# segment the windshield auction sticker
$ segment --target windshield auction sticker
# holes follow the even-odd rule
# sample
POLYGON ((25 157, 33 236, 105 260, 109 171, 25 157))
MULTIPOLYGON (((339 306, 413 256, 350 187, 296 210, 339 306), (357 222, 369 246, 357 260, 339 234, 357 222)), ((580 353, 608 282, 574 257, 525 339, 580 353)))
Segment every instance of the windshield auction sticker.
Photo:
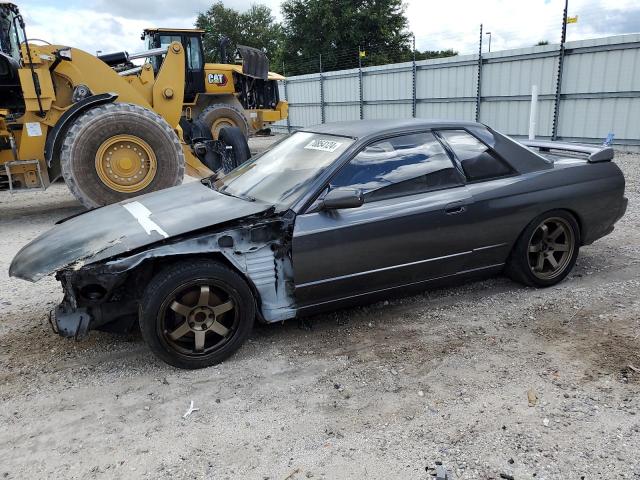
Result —
POLYGON ((327 152, 333 152, 339 148, 342 144, 341 142, 337 142, 329 140, 315 139, 305 146, 304 149, 324 151, 327 152))

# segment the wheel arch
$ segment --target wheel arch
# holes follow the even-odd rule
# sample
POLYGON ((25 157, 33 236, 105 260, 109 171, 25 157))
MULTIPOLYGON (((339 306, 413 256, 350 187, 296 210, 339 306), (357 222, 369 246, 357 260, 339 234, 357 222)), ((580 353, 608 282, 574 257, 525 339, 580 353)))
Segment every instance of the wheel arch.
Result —
POLYGON ((578 239, 578 243, 580 246, 584 245, 583 240, 583 231, 584 233, 583 224, 583 220, 579 213, 573 209, 567 208, 562 208, 557 210, 562 210, 572 215, 576 222, 578 226, 578 233, 577 231, 578 239))
POLYGON ((505 273, 514 280, 525 285, 529 286, 542 288, 554 285, 565 278, 571 270, 575 264, 582 241, 582 221, 578 213, 574 210, 570 208, 550 208, 539 213, 523 226, 521 230, 511 246, 505 264, 505 273), (575 240, 573 252, 570 257, 566 260, 559 272, 548 278, 537 277, 530 272, 531 267, 529 261, 527 253, 530 239, 525 237, 526 232, 532 231, 532 225, 535 229, 539 221, 555 216, 561 216, 570 217, 570 218, 577 228, 575 232, 575 240))
POLYGON ((131 276, 139 276, 144 277, 150 274, 153 276, 162 270, 170 267, 178 263, 195 260, 212 260, 220 263, 238 274, 245 280, 251 291, 256 303, 256 313, 258 318, 261 323, 267 323, 262 314, 262 296, 254 282, 247 273, 243 271, 221 251, 212 251, 195 253, 191 252, 185 253, 179 253, 157 256, 149 256, 127 272, 131 276))
POLYGON ((55 125, 49 132, 46 139, 44 152, 47 165, 51 167, 54 155, 59 153, 61 148, 64 137, 68 129, 79 116, 92 108, 105 104, 114 102, 119 96, 115 93, 104 93, 102 94, 94 95, 77 102, 64 112, 55 125))
POLYGON ((509 257, 518 243, 518 242, 529 226, 538 218, 550 212, 557 211, 563 211, 570 214, 575 220, 578 225, 578 236, 580 245, 582 246, 583 221, 578 213, 574 210, 570 208, 552 208, 539 213, 534 217, 529 220, 520 230, 518 234, 510 247, 509 257))

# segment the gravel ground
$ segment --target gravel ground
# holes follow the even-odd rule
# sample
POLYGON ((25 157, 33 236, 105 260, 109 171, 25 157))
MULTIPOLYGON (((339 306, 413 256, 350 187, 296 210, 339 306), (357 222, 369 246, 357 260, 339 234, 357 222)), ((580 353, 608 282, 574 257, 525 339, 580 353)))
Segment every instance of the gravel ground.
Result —
POLYGON ((310 318, 311 330, 302 329, 296 321, 256 328, 250 342, 224 364, 200 371, 180 371, 155 360, 138 335, 122 336, 93 332, 86 341, 75 342, 56 337, 47 326, 47 312, 61 299, 61 292, 53 277, 34 284, 7 277, 8 263, 21 246, 58 220, 81 209, 63 185, 56 184, 47 193, 0 194, 0 422, 0 478, 225 478, 294 480, 308 478, 431 478, 437 460, 451 470, 453 478, 578 479, 640 478, 640 192, 640 155, 619 155, 616 160, 626 174, 629 210, 611 235, 581 250, 577 266, 566 282, 546 290, 527 289, 502 277, 310 318), (198 411, 182 418, 192 400, 198 411))

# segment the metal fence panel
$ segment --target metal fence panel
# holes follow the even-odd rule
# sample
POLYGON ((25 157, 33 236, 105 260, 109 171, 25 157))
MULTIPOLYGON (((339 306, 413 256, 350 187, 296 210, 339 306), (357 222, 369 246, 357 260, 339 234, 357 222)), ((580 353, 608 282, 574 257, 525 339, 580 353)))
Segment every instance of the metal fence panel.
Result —
POLYGON ((465 102, 448 102, 439 102, 419 103, 417 104, 416 115, 419 118, 426 118, 446 120, 451 120, 474 121, 475 117, 475 104, 473 101, 465 102))
MULTIPOLYGON (((358 75, 357 70, 354 71, 338 72, 339 74, 335 72, 331 72, 324 74, 325 102, 336 102, 353 101, 357 99, 358 81, 358 75)), ((318 79, 318 91, 319 89, 319 77, 318 79)))
POLYGON ((487 57, 488 62, 483 66, 482 91, 482 96, 499 96, 530 95, 532 85, 537 85, 539 95, 553 95, 555 91, 555 78, 557 70, 557 58, 547 57, 518 60, 511 60, 507 57, 487 57))
POLYGON ((289 106, 289 115, 290 123, 293 128, 298 128, 321 123, 321 110, 319 106, 299 106, 294 104, 289 106))
POLYGON ((405 103, 379 103, 365 104, 364 109, 364 117, 368 119, 386 119, 384 118, 394 119, 411 118, 412 114, 411 109, 411 102, 405 103))
POLYGON ((326 121, 329 122, 342 121, 359 120, 359 106, 353 103, 346 105, 330 105, 326 107, 326 121))
POLYGON ((293 78, 287 80, 287 84, 288 94, 292 100, 291 103, 307 104, 308 103, 320 103, 319 75, 307 75, 302 78, 291 77, 293 78))
MULTIPOLYGON (((575 141, 599 142, 613 131, 618 143, 640 146, 640 34, 629 34, 567 43, 560 96, 558 136, 575 141)), ((322 99, 319 73, 287 78, 287 99, 290 105, 290 123, 293 128, 322 122, 322 107, 326 122, 359 119, 361 106, 364 118, 407 118, 412 116, 413 66, 411 62, 362 68, 362 106, 360 102, 358 69, 323 73, 322 99)), ((519 136, 527 135, 528 129, 531 87, 537 84, 539 97, 537 128, 537 136, 550 137, 552 129, 559 45, 548 45, 483 54, 480 111, 480 121, 508 134, 519 136)), ((416 118, 471 120, 475 119, 478 63, 478 55, 465 55, 416 62, 416 118)), ((282 81, 279 94, 284 100, 285 94, 282 81)), ((286 121, 280 121, 275 127, 286 128, 286 121)))
POLYGON ((617 140, 630 140, 633 145, 640 145, 640 97, 634 98, 610 98, 588 99, 567 99, 562 101, 562 113, 560 117, 559 130, 563 137, 592 138, 604 138, 610 132, 614 132, 617 140))
MULTIPOLYGON (((384 104, 384 100, 399 100, 401 99, 410 100, 412 95, 412 80, 411 63, 409 65, 392 70, 378 69, 365 70, 363 77, 363 87, 364 101, 369 102, 376 101, 384 104)), ((390 107, 390 112, 398 111, 395 107, 390 107)), ((410 109, 407 116, 411 117, 411 111, 410 109)))
POLYGON ((477 65, 465 63, 458 65, 453 59, 449 62, 444 62, 436 64, 438 68, 423 68, 431 64, 427 61, 417 67, 417 76, 416 95, 418 99, 433 99, 446 98, 475 97, 476 91, 477 65))
MULTIPOLYGON (((529 123, 530 101, 520 101, 506 100, 504 101, 491 101, 483 102, 482 111, 481 122, 486 124, 497 130, 511 135, 524 136, 528 134, 529 123)), ((539 136, 551 136, 553 113, 553 100, 542 100, 538 102, 537 132, 539 136)))

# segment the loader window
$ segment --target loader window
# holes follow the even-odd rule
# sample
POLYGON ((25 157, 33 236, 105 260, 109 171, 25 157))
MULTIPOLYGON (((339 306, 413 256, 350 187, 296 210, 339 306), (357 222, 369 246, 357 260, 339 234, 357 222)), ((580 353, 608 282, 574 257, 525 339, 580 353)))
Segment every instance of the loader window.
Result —
MULTIPOLYGON (((173 41, 181 42, 182 40, 179 35, 154 35, 149 37, 149 43, 148 48, 167 48, 173 41)), ((155 73, 158 72, 166 54, 162 55, 159 55, 151 58, 151 62, 155 73)))
POLYGON ((176 35, 161 35, 160 38, 160 47, 167 48, 173 42, 181 42, 182 40, 180 36, 176 35))
POLYGON ((196 70, 200 70, 202 67, 202 60, 200 47, 199 43, 199 39, 196 37, 190 37, 189 42, 187 45, 187 49, 188 65, 189 69, 196 70))
POLYGON ((16 62, 20 62, 19 44, 23 41, 21 29, 18 27, 15 13, 8 11, 7 7, 0 5, 0 50, 7 55, 12 57, 16 62))

